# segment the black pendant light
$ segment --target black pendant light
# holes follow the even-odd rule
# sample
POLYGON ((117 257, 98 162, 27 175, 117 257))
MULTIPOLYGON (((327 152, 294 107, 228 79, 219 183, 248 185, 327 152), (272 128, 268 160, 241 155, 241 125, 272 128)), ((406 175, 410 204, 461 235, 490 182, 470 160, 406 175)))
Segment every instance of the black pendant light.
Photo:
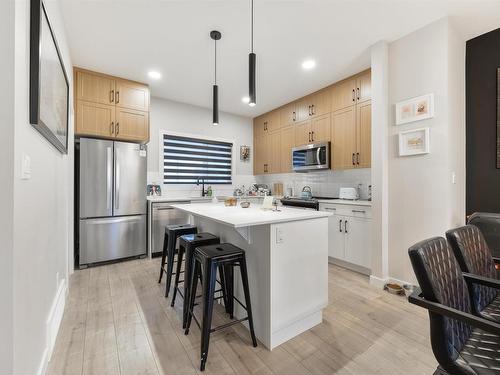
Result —
POLYGON ((218 101, 218 97, 217 74, 217 50, 216 46, 217 40, 221 40, 221 32, 214 30, 210 32, 210 36, 214 41, 215 50, 214 51, 215 62, 214 67, 214 74, 213 97, 213 125, 219 125, 219 118, 218 101))
POLYGON ((254 0, 251 0, 251 52, 249 55, 249 105, 253 107, 256 105, 256 55, 254 52, 254 41, 253 43, 254 35, 254 0))

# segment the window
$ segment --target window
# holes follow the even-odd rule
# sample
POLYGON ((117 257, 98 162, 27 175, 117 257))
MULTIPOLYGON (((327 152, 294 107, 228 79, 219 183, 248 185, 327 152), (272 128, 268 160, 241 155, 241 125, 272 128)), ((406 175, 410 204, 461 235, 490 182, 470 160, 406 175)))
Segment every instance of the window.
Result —
POLYGON ((232 184, 232 143, 222 142, 163 134, 163 150, 164 184, 193 184, 197 183, 198 179, 204 179, 205 183, 210 184, 232 184))

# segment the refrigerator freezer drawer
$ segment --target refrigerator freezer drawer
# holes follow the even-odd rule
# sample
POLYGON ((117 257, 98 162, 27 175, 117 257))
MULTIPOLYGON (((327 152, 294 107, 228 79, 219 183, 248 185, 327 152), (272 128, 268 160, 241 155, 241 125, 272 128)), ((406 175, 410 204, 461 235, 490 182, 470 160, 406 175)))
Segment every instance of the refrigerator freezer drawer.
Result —
POLYGON ((94 219, 80 220, 80 237, 79 239, 80 265, 106 261, 146 254, 146 215, 137 215, 139 216, 116 217, 94 219))

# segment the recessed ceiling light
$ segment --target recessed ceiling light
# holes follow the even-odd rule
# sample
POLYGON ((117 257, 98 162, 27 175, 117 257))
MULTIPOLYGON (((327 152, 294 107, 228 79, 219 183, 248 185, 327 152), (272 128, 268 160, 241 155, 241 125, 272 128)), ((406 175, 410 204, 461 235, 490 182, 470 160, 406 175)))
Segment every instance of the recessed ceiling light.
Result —
POLYGON ((152 79, 158 80, 159 79, 162 77, 161 73, 156 71, 149 71, 148 74, 148 76, 152 79))
POLYGON ((310 59, 308 60, 303 61, 302 66, 303 69, 305 70, 309 70, 313 69, 316 65, 316 64, 315 60, 310 59))
POLYGON ((248 103, 250 102, 250 98, 247 96, 246 96, 241 99, 243 103, 249 104, 248 103))

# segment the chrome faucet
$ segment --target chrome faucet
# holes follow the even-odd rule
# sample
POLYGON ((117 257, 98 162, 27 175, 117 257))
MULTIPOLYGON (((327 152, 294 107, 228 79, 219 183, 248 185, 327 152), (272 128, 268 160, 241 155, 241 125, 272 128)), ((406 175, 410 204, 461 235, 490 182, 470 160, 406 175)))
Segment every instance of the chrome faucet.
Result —
POLYGON ((200 179, 202 182, 201 196, 204 197, 207 195, 207 191, 205 189, 205 183, 204 178, 198 178, 197 181, 197 186, 201 185, 200 184, 200 179))

